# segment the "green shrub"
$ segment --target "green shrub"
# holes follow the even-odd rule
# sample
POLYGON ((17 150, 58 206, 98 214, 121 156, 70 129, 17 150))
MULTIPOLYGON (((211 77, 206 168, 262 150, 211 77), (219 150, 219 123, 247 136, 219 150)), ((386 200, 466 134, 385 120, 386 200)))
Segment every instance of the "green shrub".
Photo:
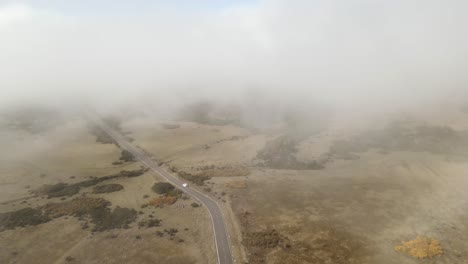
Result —
POLYGON ((103 185, 95 186, 93 189, 93 193, 97 194, 102 193, 107 193, 119 191, 123 189, 124 187, 120 184, 105 184, 107 185, 103 185))
POLYGON ((28 207, 29 208, 24 208, 16 211, 4 213, 0 214, 0 231, 9 229, 13 229, 16 227, 33 226, 45 223, 51 220, 50 218, 43 214, 41 210, 28 207))
POLYGON ((152 186, 152 190, 158 194, 166 194, 174 190, 175 190, 175 188, 172 184, 165 182, 159 182, 157 183, 156 183, 152 186))

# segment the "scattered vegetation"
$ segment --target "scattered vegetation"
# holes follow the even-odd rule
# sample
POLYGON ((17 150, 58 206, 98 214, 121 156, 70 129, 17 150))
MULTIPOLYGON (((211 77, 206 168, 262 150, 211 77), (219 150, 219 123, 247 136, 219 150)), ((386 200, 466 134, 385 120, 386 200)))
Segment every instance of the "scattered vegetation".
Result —
POLYGON ((165 129, 175 129, 180 128, 180 125, 179 124, 163 123, 160 125, 165 129))
POLYGON ((194 208, 196 208, 200 206, 199 204, 194 202, 195 203, 193 203, 190 205, 194 208))
POLYGON ((274 248, 288 240, 285 236, 282 235, 274 229, 269 229, 267 230, 255 232, 251 232, 247 233, 243 241, 244 244, 249 247, 258 247, 264 249, 270 248, 274 248))
POLYGON ((227 166, 225 167, 220 167, 208 168, 197 174, 194 176, 200 177, 204 177, 209 179, 213 177, 229 177, 246 176, 250 174, 250 172, 246 167, 238 166, 227 166))
POLYGON ((102 185, 96 186, 93 188, 93 192, 94 194, 105 193, 109 193, 119 191, 125 188, 120 184, 105 184, 107 185, 102 185))
POLYGON ((0 214, 0 232, 9 229, 13 229, 17 227, 33 226, 45 223, 51 220, 47 215, 44 215, 40 209, 34 209, 29 207, 25 208, 19 210, 0 214))
POLYGON ((118 159, 125 162, 134 162, 136 159, 134 155, 130 152, 129 151, 124 149, 124 150, 121 151, 121 157, 118 159))
POLYGON ((160 194, 167 194, 174 190, 175 190, 175 186, 170 183, 166 182, 156 182, 152 187, 152 189, 155 193, 160 194))
MULTIPOLYGON (((43 210, 46 217, 55 218, 67 215, 79 217, 82 219, 89 217, 94 225, 93 231, 101 231, 118 228, 127 228, 129 224, 136 219, 137 212, 133 209, 117 207, 113 210, 109 209, 110 202, 104 199, 100 198, 79 197, 67 202, 57 203, 50 203, 40 208, 43 210)), ((82 227, 87 229, 87 223, 82 227)))
POLYGON ((357 155, 353 154, 367 151, 371 149, 379 149, 385 151, 403 151, 426 152, 443 155, 462 157, 468 158, 468 131, 456 131, 449 127, 443 126, 418 126, 405 122, 396 122, 381 130, 369 131, 348 140, 336 141, 330 148, 330 155, 339 158, 344 158, 357 155))
POLYGON ((244 180, 238 180, 236 181, 231 181, 225 184, 226 187, 236 189, 243 189, 247 188, 247 182, 244 180))
MULTIPOLYGON (((122 177, 135 177, 143 175, 148 169, 143 168, 138 169, 130 171, 123 170, 116 174, 101 177, 97 178, 98 177, 93 177, 89 180, 84 181, 73 184, 59 183, 52 185, 45 185, 42 187, 31 192, 37 195, 47 195, 48 198, 58 197, 71 196, 77 194, 81 188, 89 187, 105 181, 122 177)), ((116 188, 115 186, 111 188, 116 188)))
POLYGON ((406 241, 402 241, 401 245, 396 246, 395 249, 396 251, 401 252, 416 258, 422 259, 426 258, 430 258, 443 255, 443 249, 441 246, 439 241, 428 237, 418 236, 417 238, 412 240, 406 241))
POLYGON ((96 136, 96 142, 104 144, 116 144, 117 146, 117 142, 111 137, 103 130, 97 126, 93 125, 89 125, 88 128, 89 132, 95 136, 96 136))
POLYGON ((50 129, 55 127, 61 123, 65 121, 63 114, 55 109, 42 106, 31 106, 27 107, 23 107, 8 111, 2 113, 6 121, 8 126, 18 129, 20 129, 32 134, 39 134, 44 132, 50 129))
POLYGON ((178 197, 176 196, 161 196, 151 200, 146 204, 143 206, 148 206, 161 207, 164 205, 171 205, 175 203, 178 199, 178 197))
POLYGON ((177 173, 180 177, 185 179, 197 185, 198 186, 202 186, 206 183, 204 182, 211 179, 211 177, 205 175, 199 174, 201 175, 195 175, 185 172, 181 171, 177 173))
POLYGON ((110 202, 102 198, 78 197, 70 201, 58 203, 51 203, 47 204, 41 208, 49 218, 55 218, 68 215, 71 216, 75 216, 79 217, 84 216, 91 214, 91 212, 99 210, 103 210, 109 206, 110 202))
POLYGON ((103 231, 118 228, 128 228, 130 223, 132 223, 136 218, 137 212, 133 209, 117 207, 112 211, 107 208, 102 209, 98 210, 92 210, 90 214, 92 221, 95 225, 93 231, 103 231))
POLYGON ((157 227, 161 226, 161 221, 163 220, 157 219, 150 219, 148 220, 140 221, 138 224, 140 228, 146 227, 145 228, 157 227))
POLYGON ((107 125, 114 129, 118 131, 121 131, 121 121, 119 117, 115 116, 106 116, 108 117, 104 117, 103 120, 107 125))
POLYGON ((178 233, 178 229, 174 228, 169 228, 171 229, 164 229, 164 232, 171 236, 174 236, 178 233))
POLYGON ((357 264, 364 263, 361 258, 368 256, 361 237, 357 238, 345 231, 340 231, 334 228, 328 223, 324 223, 318 222, 312 225, 312 231, 306 241, 295 240, 291 240, 284 234, 277 230, 269 228, 261 230, 256 229, 250 219, 251 214, 245 210, 239 217, 243 227, 243 243, 249 252, 249 263, 266 263, 267 257, 275 263, 342 263, 357 264))
POLYGON ((240 110, 238 107, 231 105, 225 106, 215 105, 214 103, 207 101, 201 101, 186 106, 179 112, 180 119, 201 124, 214 125, 240 124, 240 110))
POLYGON ((306 170, 314 170, 323 169, 325 164, 321 161, 315 161, 303 162, 298 160, 296 156, 297 151, 297 146, 301 141, 290 135, 283 135, 267 142, 264 148, 257 153, 257 158, 263 160, 263 163, 259 165, 261 165, 276 169, 283 169, 306 170))
POLYGON ((120 177, 129 177, 127 178, 137 177, 142 175, 148 171, 148 169, 146 168, 139 168, 141 169, 133 170, 129 171, 125 170, 120 171, 119 176, 120 177))
POLYGON ((45 185, 34 192, 37 194, 45 194, 49 198, 59 197, 70 196, 74 195, 78 193, 80 189, 80 185, 74 184, 70 185, 66 183, 56 183, 58 184, 50 185, 45 185))

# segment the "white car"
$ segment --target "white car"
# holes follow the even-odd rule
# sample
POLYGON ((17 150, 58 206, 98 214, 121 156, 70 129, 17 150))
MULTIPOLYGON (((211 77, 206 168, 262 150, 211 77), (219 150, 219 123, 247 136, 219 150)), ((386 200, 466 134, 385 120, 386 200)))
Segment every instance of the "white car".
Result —
POLYGON ((185 188, 188 187, 188 183, 184 183, 181 185, 185 188))

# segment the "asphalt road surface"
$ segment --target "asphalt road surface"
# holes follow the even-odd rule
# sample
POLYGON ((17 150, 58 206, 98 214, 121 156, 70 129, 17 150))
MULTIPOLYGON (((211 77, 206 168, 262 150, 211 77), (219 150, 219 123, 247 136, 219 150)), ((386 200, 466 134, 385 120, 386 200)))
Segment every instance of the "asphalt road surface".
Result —
POLYGON ((103 130, 119 144, 121 148, 125 149, 130 152, 143 163, 161 177, 174 185, 197 200, 207 208, 211 216, 217 252, 218 262, 220 264, 232 264, 234 263, 232 254, 230 241, 222 211, 218 204, 213 199, 193 188, 189 187, 183 187, 182 185, 184 182, 177 177, 171 174, 159 166, 142 150, 134 146, 115 130, 109 126, 97 116, 89 116, 89 119, 103 130))

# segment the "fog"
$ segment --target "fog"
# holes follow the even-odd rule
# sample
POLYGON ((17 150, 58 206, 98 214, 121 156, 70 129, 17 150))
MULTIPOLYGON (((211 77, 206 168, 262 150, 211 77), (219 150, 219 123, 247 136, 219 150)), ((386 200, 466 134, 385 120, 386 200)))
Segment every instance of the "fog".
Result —
POLYGON ((170 4, 160 1, 137 1, 131 6, 123 1, 106 2, 107 6, 89 1, 67 5, 57 1, 0 1, 0 104, 5 107, 20 103, 40 103, 53 105, 110 109, 126 106, 146 108, 171 109, 201 100, 230 103, 268 101, 281 105, 313 104, 348 108, 363 107, 375 109, 404 107, 443 99, 455 101, 467 96, 467 65, 468 45, 466 12, 468 5, 467 1, 449 0, 381 1, 359 0, 305 1, 265 0, 261 1, 228 1, 220 6, 204 0, 199 6, 181 0, 170 4))

